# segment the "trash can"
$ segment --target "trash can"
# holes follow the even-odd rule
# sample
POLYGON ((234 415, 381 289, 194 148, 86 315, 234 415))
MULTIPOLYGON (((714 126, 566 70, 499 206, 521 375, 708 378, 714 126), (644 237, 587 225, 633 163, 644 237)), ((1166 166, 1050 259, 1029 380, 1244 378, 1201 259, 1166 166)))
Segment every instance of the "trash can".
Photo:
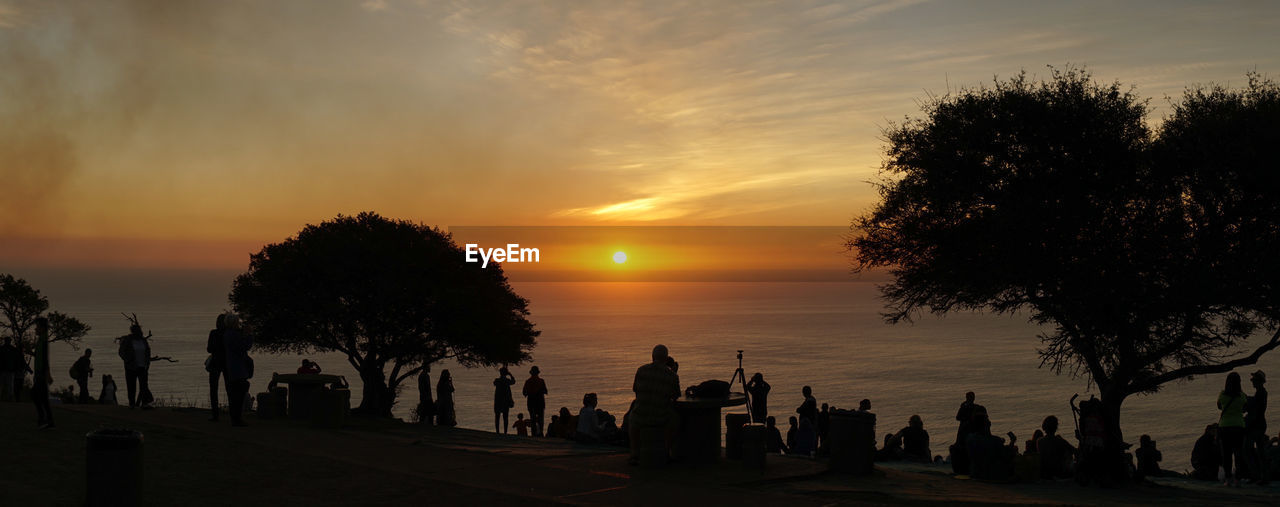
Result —
POLYGON ((875 417, 874 413, 839 410, 831 414, 828 438, 830 442, 830 469, 837 471, 862 475, 869 474, 873 471, 875 447, 875 417))
POLYGON ((741 426, 741 436, 740 457, 744 468, 763 469, 766 463, 767 435, 766 425, 759 423, 752 423, 741 426))
POLYGON ((101 429, 86 434, 86 505, 93 507, 98 506, 136 506, 142 504, 143 480, 143 435, 139 432, 126 429, 101 429))
POLYGON ((742 430, 744 425, 750 423, 750 417, 746 414, 726 414, 725 419, 726 434, 725 437, 725 454, 726 458, 736 460, 742 458, 742 430))

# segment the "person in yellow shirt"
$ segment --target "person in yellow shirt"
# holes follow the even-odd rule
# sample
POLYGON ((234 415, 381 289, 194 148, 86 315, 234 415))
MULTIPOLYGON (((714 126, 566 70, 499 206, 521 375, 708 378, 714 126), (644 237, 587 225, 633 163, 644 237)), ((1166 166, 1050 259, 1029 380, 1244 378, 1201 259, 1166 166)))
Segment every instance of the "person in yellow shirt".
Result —
POLYGON ((1241 378, 1238 373, 1233 372, 1227 375, 1224 390, 1219 395, 1217 405, 1221 413, 1219 423, 1219 438, 1222 448, 1222 465, 1225 472, 1224 485, 1239 486, 1239 474, 1245 471, 1247 459, 1244 454, 1244 444, 1245 428, 1244 411, 1247 398, 1242 389, 1241 378), (1233 475, 1232 461, 1235 457, 1236 475, 1233 475))

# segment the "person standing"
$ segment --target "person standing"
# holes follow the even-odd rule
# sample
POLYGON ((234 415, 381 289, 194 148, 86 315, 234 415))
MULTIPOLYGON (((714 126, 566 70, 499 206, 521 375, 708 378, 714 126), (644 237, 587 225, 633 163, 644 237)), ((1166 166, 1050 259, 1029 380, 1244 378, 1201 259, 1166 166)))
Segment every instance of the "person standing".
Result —
POLYGON ((511 388, 517 381, 505 365, 500 368, 498 377, 494 379, 493 383, 495 387, 494 398, 495 426, 495 432, 508 433, 509 410, 514 406, 513 396, 511 388))
POLYGON ((90 400, 90 396, 88 390, 88 380, 93 374, 93 370, 91 361, 92 349, 86 349, 84 353, 73 365, 70 370, 73 379, 76 380, 79 390, 78 402, 82 404, 87 404, 90 400))
POLYGON ((951 460, 954 473, 960 475, 968 475, 970 470, 970 462, 967 449, 967 437, 972 431, 972 416, 977 410, 985 413, 986 409, 975 403, 976 397, 974 392, 966 392, 964 401, 958 410, 955 418, 959 423, 955 443, 951 448, 951 460))
POLYGON ((448 368, 441 371, 437 386, 436 413, 436 424, 439 426, 452 427, 457 425, 453 396, 455 390, 448 368))
POLYGON ((1238 373, 1232 372, 1226 378, 1224 389, 1218 397, 1217 405, 1221 413, 1219 424, 1219 438, 1222 448, 1222 464, 1225 474, 1224 485, 1239 486, 1239 475, 1244 472, 1247 466, 1244 454, 1245 422, 1243 414, 1247 399, 1241 385, 1241 378, 1238 373), (1233 476, 1232 459, 1234 455, 1236 468, 1233 476))
POLYGON ((802 392, 804 399, 802 403, 795 411, 801 419, 808 419, 811 424, 816 424, 819 407, 816 400, 812 393, 812 387, 803 385, 802 392))
POLYGON ((750 412, 752 422, 758 423, 762 423, 766 420, 768 415, 767 402, 768 394, 771 387, 763 378, 762 373, 756 372, 746 386, 746 389, 750 396, 751 403, 750 412))
POLYGON ((219 420, 220 411, 218 394, 220 376, 227 385, 227 392, 231 390, 229 385, 230 379, 225 377, 226 361, 226 351, 224 339, 225 327, 225 314, 219 314, 216 319, 215 328, 209 332, 206 349, 210 355, 206 362, 205 368, 209 375, 209 385, 211 416, 209 420, 215 422, 219 420))
POLYGON ((253 344, 252 336, 244 329, 238 316, 233 313, 226 313, 223 320, 224 328, 222 333, 225 353, 225 368, 224 372, 228 398, 229 412, 233 426, 241 427, 248 426, 243 420, 242 414, 254 369, 253 359, 247 354, 253 344))
POLYGON ((1246 407, 1247 415, 1245 421, 1246 436, 1245 441, 1245 453, 1249 458, 1252 479, 1255 484, 1269 484, 1269 463, 1266 454, 1269 444, 1265 415, 1268 393, 1264 386, 1266 379, 1265 374, 1261 369, 1251 374, 1250 380, 1255 390, 1254 396, 1248 397, 1246 407))
POLYGON ((426 364, 418 375, 417 380, 420 400, 417 408, 418 420, 420 424, 424 424, 429 426, 434 424, 436 406, 432 394, 432 384, 430 378, 430 365, 426 364))
POLYGON ((546 383, 540 376, 540 370, 538 366, 533 366, 530 371, 530 376, 523 385, 522 393, 527 399, 527 407, 530 412, 529 419, 533 429, 533 436, 538 437, 543 436, 544 426, 545 398, 548 393, 546 383))
POLYGON ((119 338, 120 343, 118 354, 124 364, 129 404, 131 409, 140 406, 144 408, 149 408, 149 400, 145 399, 149 393, 148 380, 149 365, 151 360, 151 351, 148 337, 143 335, 139 324, 131 324, 129 334, 119 338))
POLYGON ((0 401, 18 401, 16 386, 22 385, 15 381, 23 365, 21 354, 18 348, 11 343, 11 338, 5 337, 0 348, 0 401))
POLYGON ((55 427, 49 400, 49 386, 52 382, 49 353, 48 330, 48 320, 42 317, 35 320, 36 338, 34 354, 33 384, 31 391, 31 397, 35 406, 38 419, 37 424, 39 429, 47 429, 55 427))
POLYGON ((668 348, 664 345, 658 344, 652 350, 652 362, 643 365, 638 368, 633 381, 633 389, 635 400, 627 422, 631 451, 630 464, 638 464, 641 445, 640 436, 642 427, 663 428, 665 449, 670 453, 679 425, 679 417, 675 410, 675 402, 681 395, 680 382, 676 370, 672 369, 668 348))

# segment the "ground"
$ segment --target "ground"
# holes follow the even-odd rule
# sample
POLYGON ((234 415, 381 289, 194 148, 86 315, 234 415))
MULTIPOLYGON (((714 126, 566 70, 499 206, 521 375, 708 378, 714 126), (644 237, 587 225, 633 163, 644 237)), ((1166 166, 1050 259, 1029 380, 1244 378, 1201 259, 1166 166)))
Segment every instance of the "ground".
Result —
POLYGON ((1280 502, 1280 486, 1232 489, 1180 480, 1116 489, 1083 488, 1069 482, 1044 482, 1033 484, 995 484, 952 479, 942 467, 899 464, 878 467, 873 476, 853 477, 827 472, 822 461, 771 456, 767 471, 745 470, 734 460, 706 466, 676 465, 660 470, 643 470, 628 465, 620 449, 500 435, 464 429, 427 428, 386 420, 355 419, 342 429, 320 429, 286 421, 249 418, 250 428, 233 428, 224 417, 221 423, 207 422, 207 411, 196 409, 131 410, 118 406, 55 405, 56 429, 36 430, 31 404, 0 403, 0 438, 5 466, 0 468, 0 506, 83 505, 85 494, 85 434, 99 428, 132 428, 145 434, 144 492, 148 505, 262 505, 281 506, 470 504, 693 505, 786 505, 971 503, 976 504, 1128 504, 1219 505, 1224 503, 1274 505, 1280 502))

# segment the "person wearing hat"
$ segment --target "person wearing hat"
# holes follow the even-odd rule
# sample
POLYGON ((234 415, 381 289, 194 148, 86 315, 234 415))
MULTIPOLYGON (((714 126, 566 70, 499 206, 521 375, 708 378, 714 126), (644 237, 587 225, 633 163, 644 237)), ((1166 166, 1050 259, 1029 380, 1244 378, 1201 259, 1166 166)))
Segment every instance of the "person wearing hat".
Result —
POLYGON ((530 413, 530 421, 533 431, 533 436, 538 437, 542 436, 544 428, 543 421, 543 417, 545 410, 545 397, 549 393, 545 382, 540 376, 540 370, 537 366, 533 366, 530 370, 530 376, 524 384, 522 391, 523 395, 527 398, 527 406, 530 413))
POLYGON ((1267 484, 1269 476, 1268 463, 1265 455, 1268 445, 1267 430, 1265 418, 1265 413, 1267 405, 1267 392, 1264 386, 1266 379, 1265 373, 1261 369, 1251 374, 1250 379, 1256 393, 1249 397, 1246 404, 1246 413, 1245 424, 1246 430, 1245 453, 1249 458, 1251 476, 1254 483, 1261 484, 1267 484))

